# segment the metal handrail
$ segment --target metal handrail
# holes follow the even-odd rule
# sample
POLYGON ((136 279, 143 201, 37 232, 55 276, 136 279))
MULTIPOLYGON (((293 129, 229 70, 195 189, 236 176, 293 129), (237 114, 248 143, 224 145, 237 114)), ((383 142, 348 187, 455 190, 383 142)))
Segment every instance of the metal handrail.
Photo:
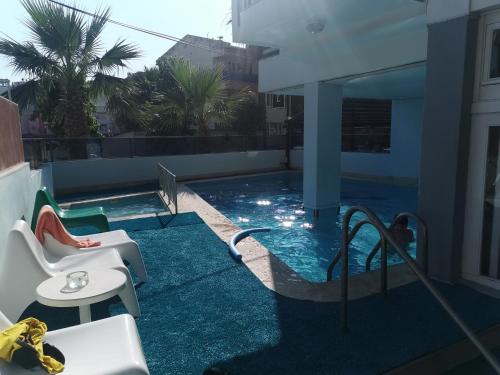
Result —
POLYGON ((158 163, 159 182, 160 188, 162 192, 164 197, 166 196, 168 200, 168 205, 173 204, 174 206, 174 214, 178 214, 177 195, 177 191, 176 176, 170 171, 160 163, 158 163))
MULTIPOLYGON (((398 220, 405 217, 414 219, 417 223, 417 259, 420 264, 423 265, 424 271, 427 275, 428 244, 427 227, 423 220, 416 214, 409 212, 404 212, 395 216, 394 220, 389 228, 390 231, 398 221, 398 220)), ((368 254, 365 266, 365 272, 371 272, 371 263, 373 259, 382 246, 383 241, 381 238, 368 254)), ((334 269, 342 257, 340 249, 335 255, 328 267, 327 272, 327 281, 333 281, 333 273, 334 269)), ((348 243, 349 245, 357 233, 364 225, 368 224, 372 225, 371 221, 366 219, 358 222, 356 224, 352 229, 349 236, 348 243)))
MULTIPOLYGON (((372 225, 376 227, 382 238, 386 240, 406 263, 443 308, 471 341, 494 369, 498 373, 500 373, 500 364, 490 351, 485 348, 474 333, 461 318, 436 288, 420 267, 397 242, 389 231, 373 211, 366 207, 358 206, 354 206, 349 209, 344 216, 342 227, 342 245, 341 249, 342 265, 342 270, 340 282, 341 293, 340 310, 341 326, 345 332, 347 328, 348 298, 348 246, 350 237, 349 234, 349 224, 352 217, 356 212, 363 212, 372 225)), ((387 252, 382 248, 382 268, 387 268, 387 252)), ((385 272, 386 277, 388 272, 385 272)))
MULTIPOLYGON (((333 271, 338 262, 340 261, 341 257, 341 251, 339 250, 334 257, 329 266, 327 270, 327 281, 331 281, 333 278, 333 271)), ((355 237, 358 232, 364 225, 368 224, 373 225, 370 221, 365 219, 365 220, 358 221, 351 231, 349 236, 348 243, 350 243, 354 237, 355 237)), ((376 244, 380 244, 381 241, 380 241, 376 244)), ((374 251, 372 249, 372 251, 370 253, 374 251)))
MULTIPOLYGON (((425 274, 427 274, 428 266, 428 232, 427 227, 424 221, 417 215, 413 213, 409 212, 403 212, 397 215, 396 215, 389 229, 390 232, 392 229, 399 220, 403 218, 410 218, 416 221, 417 225, 417 263, 421 265, 425 274)), ((365 271, 367 272, 371 271, 371 263, 374 257, 378 251, 381 245, 381 241, 379 241, 370 252, 367 257, 365 267, 365 271)))

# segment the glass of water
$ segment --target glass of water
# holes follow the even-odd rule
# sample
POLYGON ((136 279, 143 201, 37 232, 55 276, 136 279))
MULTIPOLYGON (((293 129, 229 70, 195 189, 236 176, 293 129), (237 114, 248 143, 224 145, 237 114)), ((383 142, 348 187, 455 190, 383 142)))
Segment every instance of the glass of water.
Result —
POLYGON ((88 277, 88 273, 85 271, 76 271, 70 273, 66 276, 68 288, 73 289, 80 289, 84 287, 88 284, 89 279, 88 277))

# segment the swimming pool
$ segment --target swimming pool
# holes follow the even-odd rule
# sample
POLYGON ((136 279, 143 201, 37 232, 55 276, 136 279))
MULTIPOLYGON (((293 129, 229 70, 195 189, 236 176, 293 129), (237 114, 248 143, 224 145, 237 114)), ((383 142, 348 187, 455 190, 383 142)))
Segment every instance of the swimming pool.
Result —
MULTIPOLYGON (((319 219, 314 218, 303 210, 302 191, 302 174, 297 172, 286 172, 265 175, 216 180, 189 184, 190 188, 241 228, 268 227, 272 229, 270 233, 257 233, 253 235, 275 255, 307 280, 319 282, 325 281, 327 267, 339 247, 341 219, 346 210, 355 205, 368 206, 376 212, 384 223, 390 224, 394 215, 403 211, 416 211, 417 188, 346 179, 341 180, 341 204, 340 215, 326 212, 322 212, 319 219)), ((364 272, 366 257, 379 238, 375 229, 365 225, 351 244, 349 266, 351 274, 364 272)), ((388 264, 395 264, 402 261, 396 254, 389 254, 388 264)), ((410 254, 414 255, 417 247, 413 242, 409 247, 410 254)), ((373 263, 374 270, 380 264, 377 256, 373 263)), ((340 266, 336 268, 334 276, 338 276, 340 266)), ((362 217, 358 214, 354 217, 362 217)))
POLYGON ((161 199, 156 192, 149 192, 151 193, 140 194, 136 194, 113 198, 96 199, 91 201, 74 203, 69 204, 69 208, 78 208, 103 207, 107 217, 112 219, 122 217, 137 215, 155 214, 166 213, 166 209, 161 199))

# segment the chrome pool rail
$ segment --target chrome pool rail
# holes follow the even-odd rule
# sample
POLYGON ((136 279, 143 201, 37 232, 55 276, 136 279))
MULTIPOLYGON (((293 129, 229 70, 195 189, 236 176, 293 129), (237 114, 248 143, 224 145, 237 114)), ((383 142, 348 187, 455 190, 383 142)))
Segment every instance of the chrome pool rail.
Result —
MULTIPOLYGON (((428 234, 427 227, 423 220, 416 214, 409 212, 403 212, 395 216, 389 230, 390 231, 399 220, 404 217, 413 219, 417 224, 417 263, 419 263, 423 269, 424 273, 427 274, 428 264, 428 234)), ((383 237, 379 240, 368 254, 365 266, 365 272, 371 272, 371 262, 381 247, 384 242, 383 237)), ((331 281, 333 278, 333 273, 334 269, 342 257, 340 249, 335 255, 330 264, 327 270, 327 281, 331 281)), ((373 226, 370 220, 364 219, 357 222, 350 232, 350 238, 347 240, 349 245, 357 233, 363 226, 368 224, 373 226)))
MULTIPOLYGON (((335 267, 341 259, 341 251, 339 250, 335 255, 329 266, 327 270, 327 281, 333 281, 333 271, 335 267)), ((361 228, 366 225, 373 225, 369 220, 365 219, 357 222, 351 231, 348 240, 347 239, 348 244, 351 242, 361 228)), ((372 250, 369 254, 375 255, 376 251, 380 246, 382 240, 379 241, 372 250)))
MULTIPOLYGON (((382 241, 381 278, 382 293, 386 295, 387 281, 387 243, 391 245, 394 249, 433 296, 441 306, 475 346, 496 372, 500 374, 500 364, 490 351, 483 345, 475 334, 468 326, 433 284, 424 271, 398 243, 388 229, 381 221, 373 211, 366 207, 360 206, 353 206, 344 214, 342 225, 342 244, 340 252, 340 257, 342 261, 342 265, 340 281, 340 320, 342 329, 347 332, 348 326, 348 251, 350 242, 361 226, 367 224, 366 222, 358 227, 357 231, 353 235, 349 233, 349 226, 351 218, 355 213, 360 212, 365 214, 367 218, 362 221, 367 221, 377 229, 380 235, 382 241)), ((402 217, 408 214, 403 212, 402 217)), ((411 214, 413 217, 417 215, 411 214)), ((357 225, 353 228, 353 232, 357 225)))
POLYGON ((170 171, 160 163, 158 163, 158 170, 160 190, 163 195, 163 197, 167 197, 168 203, 169 208, 172 203, 174 207, 174 214, 178 213, 177 195, 177 191, 176 176, 170 171))
MULTIPOLYGON (((414 213, 408 212, 402 212, 395 216, 391 225, 389 228, 389 231, 403 218, 413 219, 417 225, 417 234, 416 238, 417 244, 417 263, 423 268, 423 272, 427 275, 428 267, 428 232, 427 227, 425 223, 419 216, 414 213)), ((368 255, 365 266, 365 271, 367 272, 371 271, 371 263, 373 259, 381 245, 381 241, 379 241, 374 247, 368 255)))

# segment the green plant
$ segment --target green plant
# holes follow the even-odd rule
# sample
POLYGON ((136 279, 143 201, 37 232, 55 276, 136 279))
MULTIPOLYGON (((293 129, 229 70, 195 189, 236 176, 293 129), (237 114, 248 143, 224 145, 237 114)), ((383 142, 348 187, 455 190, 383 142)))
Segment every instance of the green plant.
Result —
POLYGON ((127 78, 130 89, 119 90, 108 100, 108 108, 113 114, 116 121, 128 128, 143 128, 148 135, 183 135, 192 133, 192 127, 196 128, 199 135, 206 135, 208 131, 208 124, 210 120, 231 123, 238 108, 247 102, 249 94, 246 90, 230 93, 227 88, 220 69, 200 68, 183 59, 175 58, 159 59, 157 67, 132 74, 127 78))
POLYGON ((266 113, 265 104, 255 95, 248 95, 237 108, 234 114, 234 118, 232 122, 232 126, 234 130, 238 131, 238 133, 246 135, 253 135, 265 129, 266 117, 266 113))
POLYGON ((12 90, 13 99, 17 102, 22 110, 31 105, 42 114, 43 119, 49 122, 54 130, 67 136, 88 136, 96 124, 93 113, 89 110, 91 101, 100 94, 109 95, 117 89, 125 89, 126 81, 111 74, 126 66, 127 61, 140 55, 136 47, 121 40, 103 53, 101 35, 110 14, 109 8, 99 11, 88 23, 78 12, 40 0, 23 0, 22 3, 30 18, 25 22, 31 33, 33 40, 21 43, 5 38, 0 39, 0 54, 10 57, 10 63, 15 72, 25 73, 30 77, 28 81, 12 90))
POLYGON ((164 97, 180 111, 183 115, 185 126, 192 124, 196 126, 199 135, 206 135, 208 132, 208 122, 212 120, 228 123, 232 121, 236 109, 245 101, 248 96, 248 90, 244 90, 237 92, 229 92, 226 82, 223 78, 222 69, 220 68, 213 69, 205 67, 199 67, 184 59, 174 58, 169 58, 163 62, 168 69, 175 83, 174 88, 162 93, 164 97))

